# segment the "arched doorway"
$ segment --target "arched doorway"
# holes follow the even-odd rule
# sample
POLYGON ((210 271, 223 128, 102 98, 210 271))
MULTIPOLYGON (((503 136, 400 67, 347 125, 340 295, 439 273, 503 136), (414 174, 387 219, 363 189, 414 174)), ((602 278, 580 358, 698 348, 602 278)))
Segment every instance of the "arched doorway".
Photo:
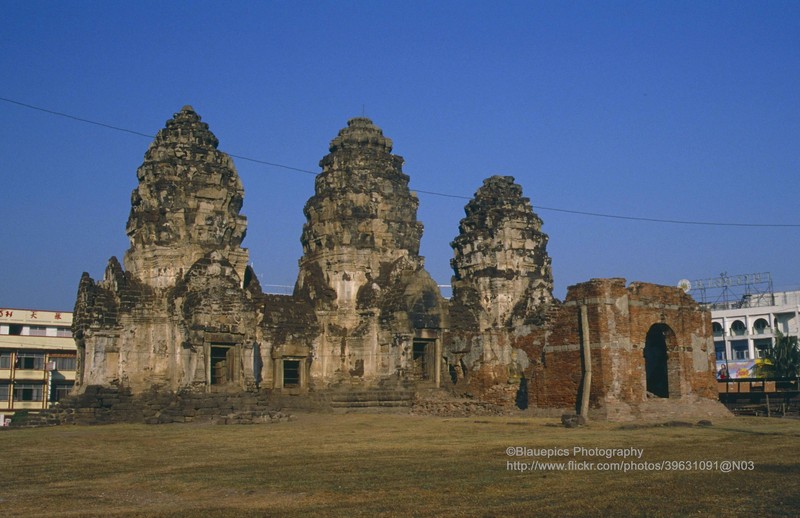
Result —
POLYGON ((647 333, 644 352, 646 383, 646 390, 657 397, 666 398, 670 397, 669 342, 674 341, 674 332, 665 324, 653 324, 647 333))

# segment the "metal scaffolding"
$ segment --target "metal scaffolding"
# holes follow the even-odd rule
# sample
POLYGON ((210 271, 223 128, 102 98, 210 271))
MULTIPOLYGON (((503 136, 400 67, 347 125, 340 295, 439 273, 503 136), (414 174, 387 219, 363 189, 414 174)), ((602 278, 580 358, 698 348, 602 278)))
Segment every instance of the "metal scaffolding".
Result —
POLYGON ((713 310, 734 309, 752 307, 770 306, 775 304, 775 300, 771 272, 742 274, 730 276, 724 271, 718 277, 691 281, 689 291, 699 303, 713 310))

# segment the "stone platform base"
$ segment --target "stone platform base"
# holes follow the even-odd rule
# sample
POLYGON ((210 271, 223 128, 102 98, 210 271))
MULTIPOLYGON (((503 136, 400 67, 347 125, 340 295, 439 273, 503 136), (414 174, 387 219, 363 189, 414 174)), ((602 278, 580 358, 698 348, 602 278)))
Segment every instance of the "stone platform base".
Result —
MULTIPOLYGON (((546 417, 558 417, 565 413, 575 413, 574 409, 530 408, 522 412, 516 407, 460 396, 438 388, 382 387, 365 388, 361 387, 341 388, 296 395, 290 395, 269 391, 241 392, 175 392, 154 390, 133 396, 126 388, 93 386, 87 388, 83 394, 67 398, 56 407, 37 413, 32 413, 14 423, 14 427, 47 426, 65 424, 98 424, 121 422, 153 424, 203 422, 226 424, 270 423, 288 419, 291 411, 331 413, 370 412, 385 412, 448 417, 507 415, 546 417)), ((603 407, 590 409, 589 419, 617 422, 644 421, 696 421, 733 417, 732 413, 718 401, 701 398, 668 399, 653 398, 635 405, 621 402, 608 403, 603 407)))
POLYGON ((678 399, 662 398, 650 398, 646 401, 634 405, 620 402, 606 404, 604 408, 598 410, 596 418, 603 418, 607 420, 620 422, 631 421, 648 421, 697 420, 727 418, 734 416, 723 404, 716 400, 696 397, 678 399))

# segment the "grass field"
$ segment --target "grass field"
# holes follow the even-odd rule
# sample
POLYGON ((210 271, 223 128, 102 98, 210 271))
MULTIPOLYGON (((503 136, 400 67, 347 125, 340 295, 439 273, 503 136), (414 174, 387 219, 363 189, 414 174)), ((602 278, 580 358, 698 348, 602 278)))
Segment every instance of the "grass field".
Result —
POLYGON ((301 415, 294 421, 268 425, 215 426, 206 424, 74 426, 13 430, 0 433, 0 464, 3 468, 0 511, 5 516, 298 516, 468 516, 597 515, 668 516, 719 514, 737 516, 797 516, 800 508, 800 420, 737 417, 716 422, 710 427, 651 426, 635 428, 599 421, 578 429, 564 429, 555 419, 492 418, 457 419, 367 414, 335 415, 301 415), (573 447, 643 449, 642 459, 626 459, 633 462, 706 461, 709 469, 616 471, 599 470, 598 463, 627 460, 574 454, 573 447), (552 467, 525 472, 510 470, 508 462, 592 462, 593 469, 560 471, 552 467), (568 455, 556 458, 507 456, 507 447, 568 450, 568 455), (752 469, 721 472, 720 461, 752 461, 752 469))

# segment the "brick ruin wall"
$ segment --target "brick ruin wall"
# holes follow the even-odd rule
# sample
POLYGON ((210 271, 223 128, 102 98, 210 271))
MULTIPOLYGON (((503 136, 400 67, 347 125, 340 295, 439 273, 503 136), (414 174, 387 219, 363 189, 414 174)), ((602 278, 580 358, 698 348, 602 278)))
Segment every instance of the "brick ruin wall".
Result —
POLYGON ((612 413, 637 415, 655 396, 647 393, 647 375, 644 349, 651 329, 666 333, 665 342, 667 353, 668 399, 689 402, 699 399, 716 400, 710 315, 679 289, 644 283, 633 283, 626 288, 625 279, 596 279, 569 288, 566 300, 545 328, 518 338, 515 344, 536 360, 527 371, 529 403, 532 407, 577 410, 582 389, 583 369, 581 306, 586 307, 592 363, 592 380, 590 394, 590 407, 596 415, 607 417, 612 413))

